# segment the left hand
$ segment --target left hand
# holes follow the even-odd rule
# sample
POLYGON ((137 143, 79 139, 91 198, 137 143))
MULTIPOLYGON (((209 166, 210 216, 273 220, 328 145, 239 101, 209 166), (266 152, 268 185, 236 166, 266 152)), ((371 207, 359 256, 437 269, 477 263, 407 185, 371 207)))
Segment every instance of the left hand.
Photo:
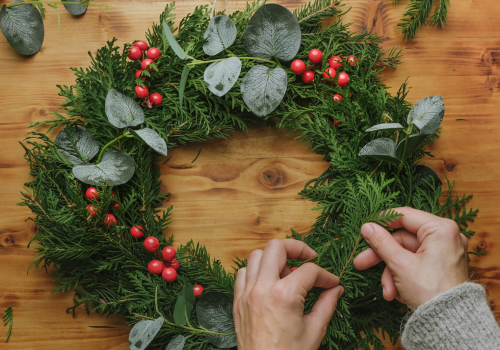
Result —
POLYGON ((268 242, 264 251, 256 250, 251 253, 247 266, 238 271, 236 282, 233 309, 238 345, 238 350, 260 350, 264 349, 281 350, 315 350, 319 348, 339 298, 343 292, 343 288, 339 285, 339 278, 316 265, 309 262, 304 264, 292 273, 287 263, 287 259, 307 260, 316 256, 316 252, 302 242, 290 239, 280 240, 275 239, 268 242), (304 315, 304 304, 307 293, 313 286, 326 289, 320 296, 309 314, 304 315))

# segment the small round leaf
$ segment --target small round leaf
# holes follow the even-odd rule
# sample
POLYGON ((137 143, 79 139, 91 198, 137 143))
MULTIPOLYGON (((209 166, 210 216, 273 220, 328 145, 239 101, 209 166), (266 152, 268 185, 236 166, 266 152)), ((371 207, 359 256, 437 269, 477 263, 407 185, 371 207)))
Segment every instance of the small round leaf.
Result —
POLYGON ((119 128, 124 128, 130 126, 136 126, 142 124, 144 121, 145 116, 142 109, 133 99, 122 93, 114 89, 110 89, 107 95, 105 103, 105 111, 109 121, 113 125, 119 128))
POLYGON ((135 130, 129 129, 129 131, 143 141, 153 149, 157 152, 164 156, 168 155, 167 154, 167 146, 165 141, 155 130, 148 128, 144 128, 139 130, 135 130))
POLYGON ((91 133, 87 131, 84 127, 75 127, 77 128, 61 130, 54 141, 59 147, 60 153, 70 161, 74 165, 79 165, 84 164, 91 160, 99 151, 99 145, 91 133))
POLYGON ((258 116, 263 116, 268 114, 275 110, 281 102, 286 92, 287 86, 287 78, 286 71, 281 68, 271 68, 261 65, 256 65, 249 70, 243 79, 241 85, 242 97, 248 108, 258 116))
POLYGON ((98 186, 102 186, 106 181, 108 185, 113 186, 124 184, 130 180, 134 174, 135 170, 135 164, 133 158, 123 150, 113 149, 108 151, 104 154, 100 163, 96 164, 78 165, 74 167, 72 171, 75 177, 85 183, 98 186))
MULTIPOLYGON (((23 55, 32 55, 38 52, 42 45, 44 38, 44 25, 42 17, 39 11, 32 4, 27 4, 8 8, 4 4, 0 10, 0 28, 12 48, 23 55)), ((13 0, 11 4, 22 2, 21 0, 13 0)))
POLYGON ((233 294, 217 292, 208 292, 200 297, 200 298, 196 305, 196 314, 199 325, 210 331, 218 333, 229 334, 231 335, 220 335, 205 333, 204 334, 212 344, 219 348, 231 348, 237 345, 236 336, 235 334, 230 334, 235 332, 235 327, 232 313, 234 296, 233 294))
POLYGON ((430 168, 424 165, 420 164, 415 167, 416 171, 414 181, 416 185, 425 191, 429 192, 433 192, 435 188, 442 185, 442 182, 436 172, 430 168))
POLYGON ((172 339, 167 345, 165 350, 183 350, 186 340, 186 338, 182 335, 178 335, 172 339))
POLYGON ((217 15, 211 19, 207 28, 204 34, 205 41, 203 47, 204 52, 208 55, 212 56, 217 54, 221 52, 231 46, 234 42, 236 37, 237 31, 235 24, 227 16, 223 15, 217 15))
POLYGON ((301 31, 299 23, 292 13, 286 8, 277 4, 266 4, 256 11, 250 20, 244 34, 243 41, 246 52, 252 56, 266 59, 270 59, 276 57, 281 60, 288 61, 294 58, 299 49, 301 41, 301 31))
POLYGON ((63 3, 66 10, 73 15, 78 16, 83 14, 87 11, 88 5, 82 5, 68 4, 64 4, 64 2, 77 2, 81 3, 83 1, 81 0, 62 0, 63 3))
POLYGON ((231 57, 226 60, 212 63, 205 70, 204 75, 204 79, 208 89, 217 96, 221 97, 224 95, 233 87, 237 80, 241 71, 241 60, 236 57, 231 57))
POLYGON ((394 143, 391 139, 387 138, 378 138, 366 144, 361 150, 357 156, 368 156, 380 161, 386 161, 394 163, 399 163, 399 159, 396 156, 396 147, 394 143))
POLYGON ((408 118, 408 122, 410 122, 410 117, 412 123, 420 129, 422 133, 427 134, 432 134, 440 125, 444 117, 445 110, 444 105, 444 101, 441 95, 435 95, 437 96, 426 97, 418 101, 414 106, 413 111, 410 111, 408 118))
POLYGON ((161 328, 164 322, 164 317, 159 317, 153 321, 151 320, 142 320, 135 324, 131 331, 129 335, 129 346, 131 350, 143 350, 149 345, 161 328))

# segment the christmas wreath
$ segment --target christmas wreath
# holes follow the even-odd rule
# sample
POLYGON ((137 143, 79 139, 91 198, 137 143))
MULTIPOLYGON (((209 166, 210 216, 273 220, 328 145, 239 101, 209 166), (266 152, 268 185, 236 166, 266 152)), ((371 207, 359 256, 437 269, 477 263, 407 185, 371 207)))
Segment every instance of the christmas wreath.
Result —
MULTIPOLYGON (((292 229, 291 237, 305 242, 318 253, 314 263, 339 276, 345 291, 331 320, 321 349, 383 349, 378 332, 396 342, 405 310, 398 301, 386 302, 380 285, 383 263, 362 272, 352 266, 352 259, 368 246, 359 233, 362 224, 371 221, 385 225, 400 215, 390 208, 409 206, 456 220, 465 235, 472 236, 465 220, 472 220, 477 211, 464 209, 469 196, 452 198, 449 182, 444 202, 438 202, 444 190, 436 173, 418 162, 428 154, 424 144, 437 138, 437 130, 444 116, 444 102, 440 96, 427 97, 412 105, 406 101, 407 89, 406 81, 395 96, 390 95, 378 76, 387 67, 399 64, 400 50, 383 51, 376 34, 354 34, 342 21, 342 5, 325 0, 317 0, 292 12, 277 4, 248 3, 245 10, 213 16, 207 6, 198 7, 174 28, 173 4, 168 5, 157 23, 146 34, 147 40, 125 45, 120 51, 113 40, 91 57, 91 67, 75 70, 75 86, 59 86, 65 115, 54 113, 55 119, 33 124, 33 128, 49 125, 47 132, 30 132, 23 144, 32 178, 23 192, 23 204, 32 209, 38 230, 32 242, 37 252, 34 267, 54 268, 56 292, 74 291, 74 303, 69 312, 82 305, 88 313, 125 314, 132 327, 129 339, 130 349, 165 348, 169 350, 230 348, 236 346, 232 309, 234 272, 228 272, 197 243, 190 241, 174 250, 168 230, 172 208, 158 210, 169 193, 161 193, 158 165, 166 163, 167 149, 191 142, 226 137, 236 128, 245 130, 250 123, 266 122, 299 134, 301 140, 323 157, 331 166, 306 184, 300 195, 317 203, 318 217, 305 237, 292 229), (57 127, 60 131, 54 141, 46 135, 57 127)), ((305 300, 305 313, 309 311, 322 290, 313 288, 305 300)), ((235 259, 235 270, 246 265, 244 259, 235 259)), ((300 268, 303 262, 290 260, 289 265, 300 268)))

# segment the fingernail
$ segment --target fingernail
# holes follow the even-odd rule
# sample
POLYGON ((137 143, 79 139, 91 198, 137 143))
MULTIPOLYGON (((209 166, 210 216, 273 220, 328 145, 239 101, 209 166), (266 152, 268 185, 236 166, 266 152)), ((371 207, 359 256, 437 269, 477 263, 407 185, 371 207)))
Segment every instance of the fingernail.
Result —
POLYGON ((341 287, 340 288, 338 295, 339 299, 343 294, 344 292, 344 288, 342 287, 341 287))
POLYGON ((371 225, 369 224, 364 224, 361 228, 361 232, 363 236, 366 240, 369 240, 371 235, 372 235, 373 231, 373 229, 371 225))

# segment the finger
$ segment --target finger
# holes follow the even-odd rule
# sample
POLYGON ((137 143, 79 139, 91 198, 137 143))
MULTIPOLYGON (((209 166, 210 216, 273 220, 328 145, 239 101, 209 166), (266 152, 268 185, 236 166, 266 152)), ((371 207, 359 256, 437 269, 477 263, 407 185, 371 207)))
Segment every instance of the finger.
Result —
POLYGON ((296 290, 305 297, 307 293, 313 286, 328 289, 335 287, 339 284, 339 278, 313 263, 306 263, 282 280, 290 286, 291 286, 292 290, 296 290))
MULTIPOLYGON (((318 299, 312 309, 310 313, 304 316, 305 324, 312 330, 309 332, 316 332, 319 330, 324 330, 331 319, 336 308, 338 300, 341 296, 343 294, 344 290, 342 286, 337 286, 337 287, 326 290, 320 294, 318 299)), ((308 335, 312 333, 307 332, 308 335)))
POLYGON ((287 262, 287 259, 307 260, 317 256, 317 253, 311 248, 304 243, 304 242, 292 239, 288 239, 280 240, 274 239, 269 241, 265 249, 261 259, 258 280, 268 283, 274 283, 280 279, 280 274, 287 262))
POLYGON ((245 288, 246 280, 246 268, 242 268, 238 270, 238 271, 235 283, 234 292, 234 303, 236 304, 239 300, 242 295, 245 288))
POLYGON ((396 287, 395 282, 392 275, 389 270, 387 266, 382 275, 381 282, 383 289, 383 293, 384 299, 388 300, 386 301, 391 301, 398 295, 398 291, 396 287))
POLYGON ((282 279, 289 275, 292 271, 288 263, 287 262, 280 274, 280 278, 282 279))
POLYGON ((405 216, 398 217, 395 221, 390 223, 387 227, 392 229, 404 227, 410 232, 416 234, 421 227, 428 222, 433 221, 440 219, 439 217, 429 213, 419 210, 407 207, 403 207, 399 208, 395 208, 394 210, 399 213, 403 214, 405 216))
POLYGON ((373 223, 366 223, 361 228, 361 232, 366 241, 367 241, 373 250, 389 265, 397 265, 410 260, 412 255, 412 253, 403 248, 389 232, 380 225, 373 223))
POLYGON ((377 264, 382 261, 382 259, 372 248, 368 248, 359 254, 353 261, 353 263, 356 269, 360 270, 364 270, 373 266, 377 264))
POLYGON ((246 287, 247 289, 251 289, 255 283, 258 277, 260 264, 263 253, 263 251, 259 249, 258 250, 254 250, 250 255, 247 265, 246 270, 246 287))

